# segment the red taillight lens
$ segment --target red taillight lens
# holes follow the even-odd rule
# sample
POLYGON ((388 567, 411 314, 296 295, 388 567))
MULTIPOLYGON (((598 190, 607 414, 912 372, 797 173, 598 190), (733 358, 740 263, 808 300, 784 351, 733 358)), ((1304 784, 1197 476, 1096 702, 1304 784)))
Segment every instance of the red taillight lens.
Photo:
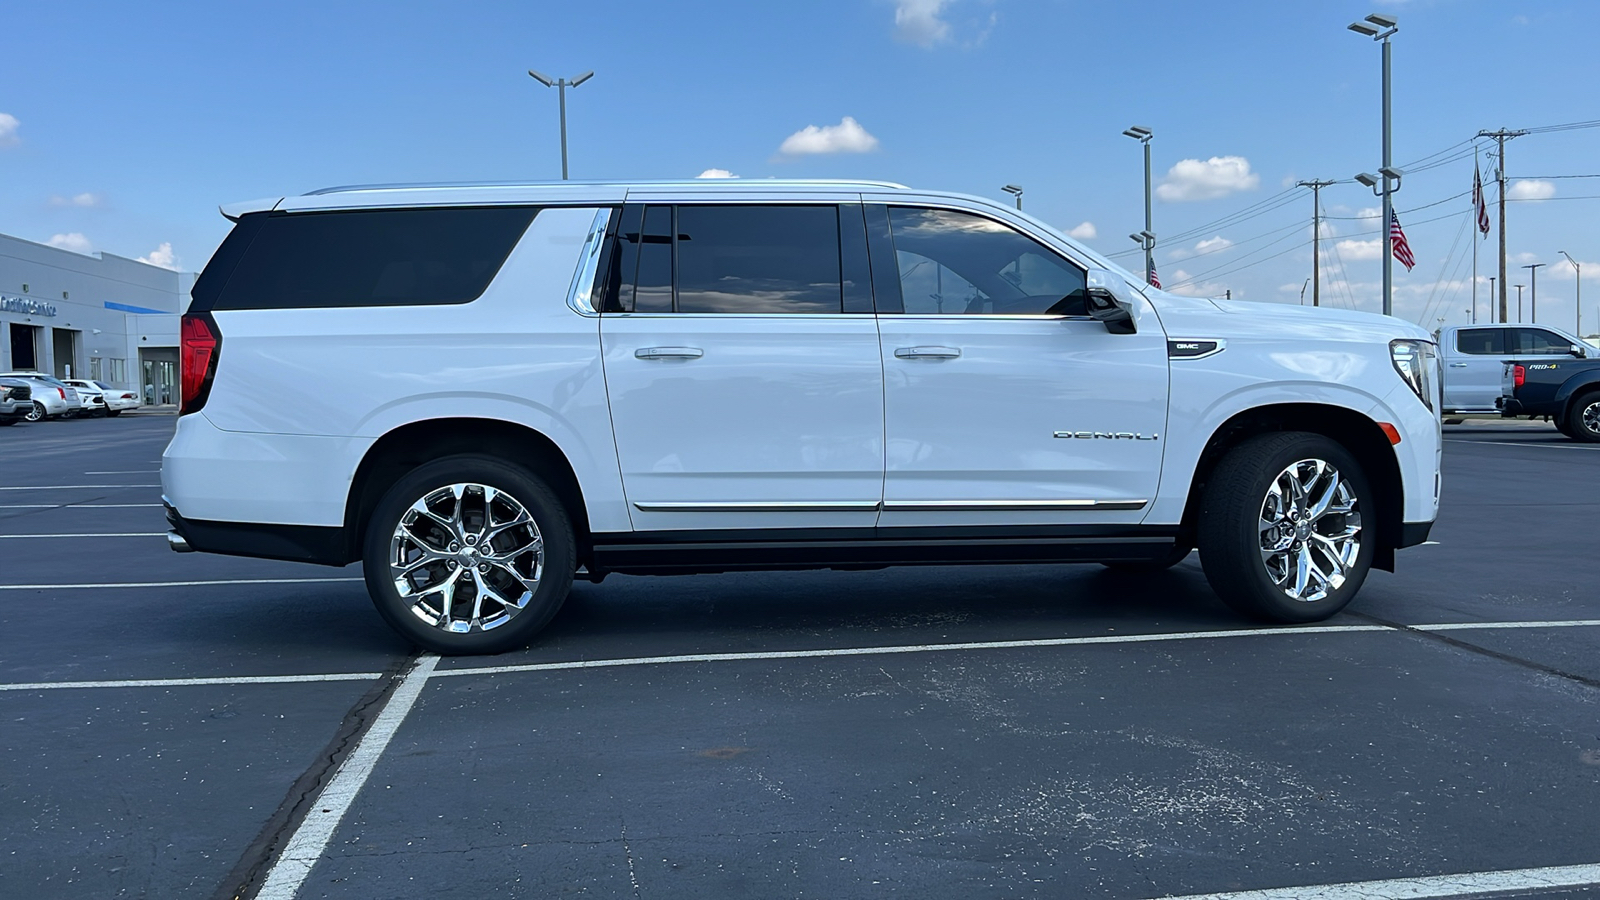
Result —
POLYGON ((1525 382, 1525 367, 1522 365, 1514 365, 1513 370, 1513 376, 1514 388, 1521 388, 1525 382))
POLYGON ((56 388, 60 397, 64 401, 65 399, 65 390, 61 388, 56 388))
POLYGON ((209 313, 185 314, 181 320, 181 414, 196 412, 203 406, 208 396, 220 351, 221 335, 209 313))

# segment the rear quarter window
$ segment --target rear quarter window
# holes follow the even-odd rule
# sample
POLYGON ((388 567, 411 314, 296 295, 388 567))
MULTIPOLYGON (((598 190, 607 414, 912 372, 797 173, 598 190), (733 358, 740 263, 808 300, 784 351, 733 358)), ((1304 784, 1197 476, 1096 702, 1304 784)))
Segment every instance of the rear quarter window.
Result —
POLYGON ((195 283, 190 311, 462 304, 481 296, 539 210, 528 207, 478 207, 255 214, 243 217, 195 283))

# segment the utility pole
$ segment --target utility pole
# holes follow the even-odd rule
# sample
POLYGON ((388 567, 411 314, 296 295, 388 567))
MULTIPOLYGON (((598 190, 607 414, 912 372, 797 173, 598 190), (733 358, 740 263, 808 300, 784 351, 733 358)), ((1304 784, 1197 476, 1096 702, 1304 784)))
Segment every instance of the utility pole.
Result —
POLYGON ((1517 321, 1519 324, 1523 322, 1522 313, 1522 292, 1524 285, 1518 284, 1514 286, 1517 291, 1517 321))
POLYGON ((1297 186, 1310 187, 1313 191, 1313 234, 1312 238, 1313 256, 1313 289, 1312 294, 1314 307, 1320 305, 1320 188, 1334 184, 1333 180, 1312 180, 1297 182, 1297 186))
POLYGON ((1575 329, 1573 334, 1577 337, 1582 338, 1581 319, 1581 265, 1566 252, 1562 250, 1560 252, 1574 268, 1575 278, 1575 329))
POLYGON ((1528 131, 1501 129, 1497 131, 1480 131, 1477 136, 1496 139, 1498 147, 1496 161, 1497 165, 1496 178, 1499 188, 1498 210, 1499 220, 1499 310, 1501 323, 1508 321, 1508 280, 1506 276, 1506 188, 1505 143, 1508 139, 1526 135, 1528 131))
POLYGON ((594 75, 593 71, 586 72, 570 80, 564 78, 552 79, 534 70, 528 70, 529 75, 547 87, 557 87, 559 96, 560 118, 560 134, 562 169, 562 180, 568 180, 568 164, 565 92, 568 87, 576 88, 594 75))
POLYGON ((1537 301, 1536 280, 1537 268, 1546 265, 1541 263, 1522 266, 1530 270, 1530 322, 1536 324, 1537 320, 1537 301))

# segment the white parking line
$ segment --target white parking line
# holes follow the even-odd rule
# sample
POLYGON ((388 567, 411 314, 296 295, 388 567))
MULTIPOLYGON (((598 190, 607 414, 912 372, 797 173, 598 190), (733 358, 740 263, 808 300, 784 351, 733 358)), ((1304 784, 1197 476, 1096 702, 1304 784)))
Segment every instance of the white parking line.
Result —
POLYGON ((1445 438, 1446 442, 1481 444, 1490 444, 1521 447, 1542 447, 1587 450, 1600 450, 1600 446, 1588 446, 1576 443, 1524 442, 1473 440, 1445 438))
POLYGON ((17 584, 0 584, 0 591, 15 590, 138 588, 260 584, 297 584, 359 582, 364 579, 351 577, 328 577, 324 578, 277 578, 209 580, 154 582, 120 583, 17 584))
POLYGON ((262 684, 273 684, 370 680, 381 677, 383 673, 373 672, 272 676, 231 676, 196 678, 54 682, 0 684, 0 692, 64 689, 118 688, 172 687, 184 686, 262 684))
POLYGON ((1600 620, 1556 620, 1554 621, 1462 623, 1448 623, 1407 626, 1415 630, 1432 632, 1441 631, 1487 629, 1554 628, 1600 626, 1600 620))
POLYGON ((51 485, 29 486, 6 486, 0 487, 0 491, 28 491, 51 490, 102 489, 138 488, 160 488, 160 484, 128 484, 116 485, 94 484, 81 484, 79 485, 51 485))
POLYGON ((93 509, 124 508, 160 508, 163 504, 155 503, 123 504, 97 504, 83 503, 81 504, 18 504, 0 505, 0 509, 68 509, 72 508, 93 509))
POLYGON ((1168 900, 1421 900, 1425 898, 1452 898, 1559 888, 1566 888, 1600 884, 1600 865, 1590 865, 1519 869, 1437 876, 1294 887, 1290 888, 1190 895, 1168 900))
POLYGON ((147 475, 150 474, 159 474, 161 470, 123 470, 121 471, 95 471, 85 472, 84 475, 95 476, 110 475, 133 474, 147 475))
POLYGON ((259 892, 255 895, 258 900, 292 900, 315 864, 321 857, 335 830, 432 674, 439 658, 430 654, 420 658, 393 693, 356 748, 342 763, 269 871, 259 892))
POLYGON ((123 537, 158 537, 165 536, 167 532, 150 532, 148 533, 71 533, 49 534, 0 534, 0 539, 60 538, 100 538, 123 537))

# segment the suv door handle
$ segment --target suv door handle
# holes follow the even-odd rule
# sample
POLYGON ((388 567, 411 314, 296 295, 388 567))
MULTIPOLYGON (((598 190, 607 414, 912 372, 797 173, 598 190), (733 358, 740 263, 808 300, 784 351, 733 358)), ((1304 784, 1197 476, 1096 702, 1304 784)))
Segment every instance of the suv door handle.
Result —
POLYGON ((1467 363, 1461 362, 1452 362, 1454 363, 1449 363, 1449 367, 1467 367, 1467 363))
POLYGON ((703 352, 700 348, 684 347, 650 347, 637 349, 634 354, 638 359, 697 359, 703 357, 703 352))
POLYGON ((937 346, 900 347, 894 351, 895 358, 904 359, 952 359, 961 357, 961 350, 956 348, 937 346))

